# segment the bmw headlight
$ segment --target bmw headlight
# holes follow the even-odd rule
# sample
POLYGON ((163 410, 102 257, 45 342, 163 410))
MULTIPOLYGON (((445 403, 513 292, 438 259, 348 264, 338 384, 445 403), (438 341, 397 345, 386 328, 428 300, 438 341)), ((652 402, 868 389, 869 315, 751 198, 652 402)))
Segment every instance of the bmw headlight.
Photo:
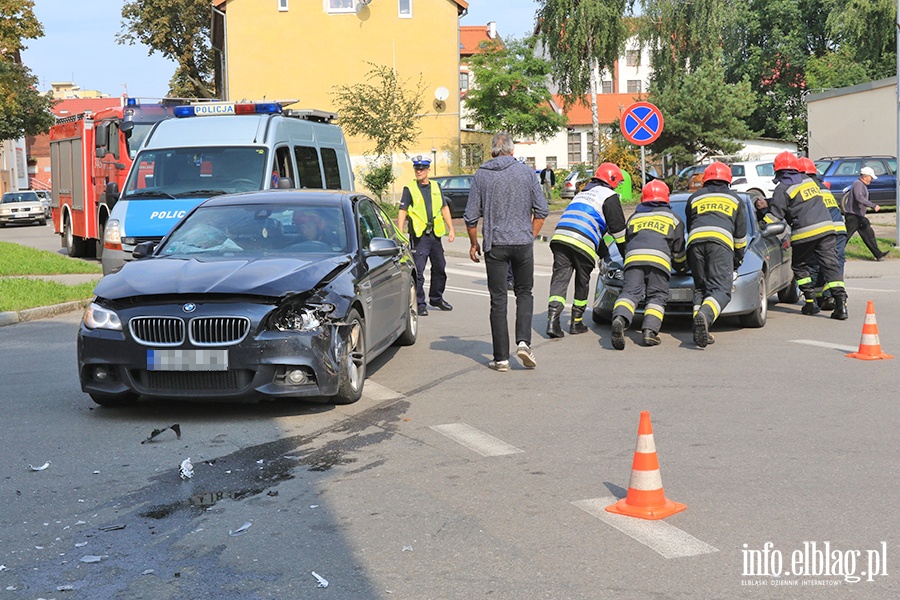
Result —
POLYGON ((87 308, 83 317, 83 324, 89 329, 102 329, 119 331, 123 330, 121 321, 116 312, 101 306, 95 303, 91 303, 87 308))

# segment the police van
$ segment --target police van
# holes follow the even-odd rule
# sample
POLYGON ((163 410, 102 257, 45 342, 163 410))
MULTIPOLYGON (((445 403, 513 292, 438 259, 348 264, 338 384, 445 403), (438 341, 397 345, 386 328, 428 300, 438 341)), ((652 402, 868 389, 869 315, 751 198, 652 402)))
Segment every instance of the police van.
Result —
POLYGON ((103 273, 107 274, 132 259, 132 252, 137 243, 161 240, 187 212, 204 200, 216 195, 276 188, 355 189, 347 144, 340 127, 332 123, 336 114, 314 110, 287 110, 283 106, 296 101, 252 103, 208 102, 174 107, 174 118, 157 123, 149 133, 138 151, 122 190, 113 182, 107 185, 107 198, 116 200, 104 231, 102 259, 103 273))

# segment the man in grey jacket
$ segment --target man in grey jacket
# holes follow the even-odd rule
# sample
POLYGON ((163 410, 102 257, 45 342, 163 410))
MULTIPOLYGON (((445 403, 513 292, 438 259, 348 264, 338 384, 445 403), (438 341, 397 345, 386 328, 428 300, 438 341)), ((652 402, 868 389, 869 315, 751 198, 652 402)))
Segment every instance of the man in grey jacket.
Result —
POLYGON ((846 192, 847 196, 845 204, 845 220, 848 242, 854 233, 858 232, 864 243, 877 261, 883 261, 888 252, 882 252, 878 247, 875 235, 870 222, 866 215, 867 208, 871 208, 876 212, 880 211, 880 206, 870 201, 868 197, 868 185, 877 177, 871 167, 863 167, 860 171, 860 177, 852 183, 850 189, 846 192))
POLYGON ((534 170, 513 158, 514 143, 510 134, 501 131, 492 138, 491 158, 479 168, 474 177, 464 215, 471 246, 470 259, 479 263, 482 250, 478 242, 477 227, 479 219, 483 218, 482 232, 488 287, 491 302, 490 315, 494 359, 487 364, 491 369, 503 372, 509 370, 509 337, 507 317, 507 272, 512 268, 516 301, 515 337, 517 345, 517 356, 526 368, 535 368, 536 361, 531 348, 531 323, 533 315, 534 240, 549 212, 547 203, 534 170))

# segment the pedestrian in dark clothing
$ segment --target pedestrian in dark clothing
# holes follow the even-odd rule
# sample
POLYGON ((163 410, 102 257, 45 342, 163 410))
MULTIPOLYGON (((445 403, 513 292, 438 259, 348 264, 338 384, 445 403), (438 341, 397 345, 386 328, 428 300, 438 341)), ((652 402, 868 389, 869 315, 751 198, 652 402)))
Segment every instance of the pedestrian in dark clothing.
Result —
POLYGON ((734 271, 740 266, 747 246, 747 216, 742 199, 728 187, 732 180, 731 168, 717 160, 704 170, 702 187, 689 197, 685 212, 686 227, 688 232, 687 247, 688 262, 694 281, 693 312, 693 340, 701 348, 716 342, 709 330, 731 298, 734 271))
POLYGON ((877 261, 883 261, 888 252, 882 252, 879 248, 870 222, 866 215, 867 208, 871 208, 876 212, 880 211, 880 206, 870 201, 868 197, 868 185, 877 178, 872 167, 863 167, 860 171, 860 177, 854 181, 847 192, 849 196, 842 203, 845 208, 845 218, 848 241, 857 231, 864 243, 877 261))
POLYGON ((431 279, 429 291, 429 303, 434 307, 444 311, 450 311, 453 307, 443 297, 446 285, 446 262, 441 237, 447 234, 449 242, 453 242, 455 238, 449 207, 437 183, 429 180, 430 159, 418 154, 413 160, 416 179, 404 186, 400 202, 398 217, 398 226, 401 232, 405 230, 408 216, 412 226, 411 241, 412 251, 417 273, 417 292, 418 314, 426 317, 428 313, 424 285, 424 271, 428 260, 431 264, 431 279))
POLYGON ((653 180, 645 185, 642 191, 641 203, 629 219, 626 226, 626 253, 624 261, 623 289, 614 305, 612 316, 611 342, 614 349, 623 350, 625 346, 624 332, 631 324, 638 304, 642 299, 646 299, 643 321, 643 345, 648 346, 660 345, 661 341, 658 335, 663 319, 668 298, 670 273, 673 266, 677 272, 684 272, 686 266, 684 224, 669 206, 669 187, 661 180, 653 180))
POLYGON ((488 366, 497 371, 509 371, 509 335, 507 317, 507 272, 512 266, 516 301, 515 338, 517 346, 517 356, 526 368, 535 368, 536 360, 531 349, 531 323, 533 315, 534 239, 539 232, 549 211, 538 180, 533 170, 513 157, 514 144, 510 133, 497 133, 492 140, 492 158, 484 163, 474 176, 464 216, 471 245, 470 256, 472 261, 479 262, 482 251, 477 235, 477 223, 483 218, 482 232, 484 254, 491 305, 490 314, 493 349, 493 359, 488 366))
POLYGON ((552 200, 552 190, 556 183, 556 179, 554 171, 553 171, 548 164, 540 173, 540 180, 544 193, 545 197, 548 201, 552 200))
POLYGON ((830 290, 835 300, 835 307, 830 317, 844 321, 848 317, 845 286, 838 266, 835 231, 831 216, 826 208, 817 184, 799 172, 799 162, 795 154, 785 151, 776 156, 774 163, 775 179, 778 182, 764 219, 766 223, 775 223, 784 220, 791 226, 792 270, 798 285, 804 297, 803 315, 816 315, 820 310, 815 301, 815 285, 810 275, 808 266, 813 256, 817 259, 826 281, 823 290, 830 290))

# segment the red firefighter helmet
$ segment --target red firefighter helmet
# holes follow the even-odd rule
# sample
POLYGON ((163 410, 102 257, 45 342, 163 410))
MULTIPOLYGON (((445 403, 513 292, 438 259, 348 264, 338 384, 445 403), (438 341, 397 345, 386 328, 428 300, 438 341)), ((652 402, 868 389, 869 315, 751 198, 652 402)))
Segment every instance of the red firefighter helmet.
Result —
POLYGON ((643 188, 641 196, 641 202, 669 202, 669 188, 663 181, 655 179, 647 183, 643 188))
POLYGON ((788 151, 783 151, 776 156, 774 160, 774 170, 778 171, 791 169, 799 171, 800 169, 799 162, 796 155, 788 151))
POLYGON ((799 166, 799 170, 807 174, 812 175, 817 175, 817 169, 814 162, 810 158, 806 157, 802 157, 798 159, 799 166))
POLYGON ((732 173, 730 167, 723 163, 718 161, 712 163, 705 169, 702 181, 705 183, 712 180, 724 181, 730 184, 732 181, 732 173))
POLYGON ((610 162, 605 162, 598 167, 595 173, 595 177, 606 183, 613 188, 616 188, 624 179, 622 172, 617 165, 610 162))

